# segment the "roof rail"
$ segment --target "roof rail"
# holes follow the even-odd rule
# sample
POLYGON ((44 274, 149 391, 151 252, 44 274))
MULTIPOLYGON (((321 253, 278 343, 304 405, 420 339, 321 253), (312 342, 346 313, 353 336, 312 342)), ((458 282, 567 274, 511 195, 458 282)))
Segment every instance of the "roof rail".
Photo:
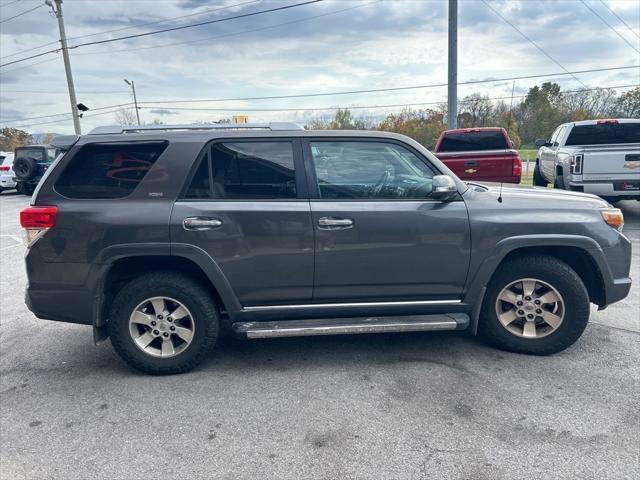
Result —
POLYGON ((304 130, 304 127, 296 123, 290 122, 272 122, 268 123, 224 123, 202 124, 183 124, 161 125, 152 125, 106 126, 96 127, 88 133, 97 135, 104 134, 116 134, 136 132, 163 131, 184 130, 223 130, 238 129, 242 130, 247 129, 262 129, 274 131, 293 130, 304 130))

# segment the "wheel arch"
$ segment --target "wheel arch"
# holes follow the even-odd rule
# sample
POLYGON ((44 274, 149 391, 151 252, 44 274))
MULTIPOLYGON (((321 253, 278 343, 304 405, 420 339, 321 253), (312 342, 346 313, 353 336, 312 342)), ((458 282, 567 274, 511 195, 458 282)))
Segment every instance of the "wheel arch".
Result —
POLYGON ((530 255, 543 255, 556 258, 568 264, 578 275, 584 283, 588 293, 590 302, 602 307, 606 302, 606 291, 605 278, 607 274, 611 276, 602 251, 596 241, 588 237, 568 235, 533 235, 507 238, 497 243, 494 254, 490 256, 482 263, 470 284, 465 295, 464 302, 475 305, 470 327, 471 331, 476 334, 479 316, 485 297, 486 287, 494 275, 503 264, 511 259, 521 256, 530 255))

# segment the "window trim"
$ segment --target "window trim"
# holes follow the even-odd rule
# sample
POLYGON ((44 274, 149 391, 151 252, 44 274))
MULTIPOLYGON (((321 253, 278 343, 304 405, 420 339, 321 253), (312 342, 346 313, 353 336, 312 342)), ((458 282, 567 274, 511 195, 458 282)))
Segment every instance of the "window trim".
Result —
POLYGON ((62 167, 63 168, 59 168, 56 176, 53 180, 51 188, 56 194, 70 201, 115 201, 128 199, 134 195, 149 173, 153 170, 164 155, 170 143, 168 140, 158 139, 147 139, 141 140, 124 141, 120 140, 116 141, 90 142, 79 145, 74 145, 74 148, 68 152, 63 152, 63 156, 58 156, 48 168, 40 182, 34 193, 34 197, 44 183, 44 179, 49 176, 49 172, 53 172, 55 163, 65 157, 66 161, 62 167), (74 160, 77 155, 87 146, 101 146, 99 145, 112 146, 147 145, 152 145, 154 144, 162 145, 163 148, 155 162, 142 178, 138 184, 130 191, 128 195, 120 197, 97 198, 71 197, 62 194, 57 188, 58 183, 68 167, 74 160))
MULTIPOLYGON (((311 148, 311 143, 322 142, 343 142, 384 143, 397 145, 406 149, 413 154, 437 175, 443 175, 442 171, 434 165, 431 161, 410 145, 399 140, 389 138, 373 137, 354 137, 311 136, 302 138, 302 142, 305 164, 305 169, 308 181, 309 199, 315 202, 348 202, 352 203, 357 202, 424 202, 441 203, 441 200, 425 197, 424 199, 414 198, 351 198, 333 199, 321 198, 320 191, 315 170, 315 165, 311 148)), ((459 194, 458 198, 451 201, 463 200, 459 194)))
POLYGON ((308 200, 307 179, 304 165, 302 157, 302 146, 299 137, 232 137, 228 138, 216 138, 205 143, 205 144, 193 163, 190 171, 175 201, 178 202, 284 202, 296 202, 308 200), (215 144, 224 143, 276 143, 274 142, 290 143, 292 146, 295 180, 296 184, 296 198, 271 198, 267 199, 251 198, 236 198, 232 199, 226 198, 222 199, 218 198, 213 198, 213 184, 212 161, 211 149, 215 144), (209 198, 184 198, 198 169, 205 155, 208 155, 209 169, 209 180, 210 194, 209 198))

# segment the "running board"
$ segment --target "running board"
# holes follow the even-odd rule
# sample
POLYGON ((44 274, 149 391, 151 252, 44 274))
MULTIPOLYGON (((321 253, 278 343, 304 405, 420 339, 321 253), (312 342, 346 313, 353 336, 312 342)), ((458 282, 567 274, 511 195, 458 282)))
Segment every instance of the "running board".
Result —
POLYGON ((401 332, 458 330, 465 329, 469 324, 469 318, 467 314, 456 313, 451 314, 416 315, 408 316, 356 317, 345 318, 258 322, 238 322, 231 325, 235 333, 246 335, 248 339, 283 337, 349 334, 358 334, 388 332, 401 332))

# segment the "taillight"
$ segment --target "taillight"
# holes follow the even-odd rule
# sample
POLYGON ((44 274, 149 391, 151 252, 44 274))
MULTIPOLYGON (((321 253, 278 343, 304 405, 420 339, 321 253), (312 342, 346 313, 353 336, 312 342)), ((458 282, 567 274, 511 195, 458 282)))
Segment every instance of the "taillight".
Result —
POLYGON ((517 156, 513 159, 512 168, 512 177, 521 177, 522 170, 522 166, 521 159, 517 156))
POLYGON ((0 171, 10 171, 10 166, 0 166, 0 171))
POLYGON ((575 155, 571 157, 570 163, 570 167, 571 173, 576 174, 582 174, 583 154, 578 154, 580 155, 575 155))
POLYGON ((58 209, 54 206, 37 206, 35 207, 28 207, 20 212, 20 222, 21 226, 24 230, 25 236, 25 242, 29 248, 50 229, 55 225, 58 209))

